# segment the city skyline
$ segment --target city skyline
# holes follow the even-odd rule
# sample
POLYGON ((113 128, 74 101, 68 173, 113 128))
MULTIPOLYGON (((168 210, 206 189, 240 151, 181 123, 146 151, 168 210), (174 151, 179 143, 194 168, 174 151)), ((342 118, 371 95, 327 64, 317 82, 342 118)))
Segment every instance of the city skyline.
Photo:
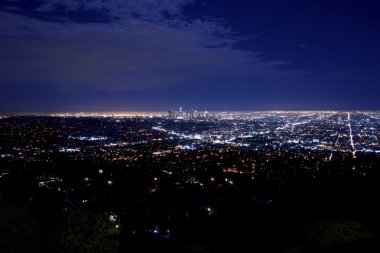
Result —
POLYGON ((158 117, 112 117, 77 115, 39 115, 0 117, 0 222, 0 252, 79 252, 125 252, 167 253, 188 252, 248 252, 331 252, 377 252, 380 247, 378 239, 380 223, 378 197, 380 177, 379 170, 380 156, 380 112, 285 112, 195 113, 180 108, 158 117))
POLYGON ((212 111, 313 110, 380 110, 380 103, 378 99, 380 77, 379 50, 380 39, 379 32, 380 19, 377 14, 380 10, 379 1, 328 1, 308 2, 297 0, 286 2, 271 0, 267 1, 163 0, 158 1, 140 0, 75 1, 49 0, 26 1, 22 0, 3 0, 0 4, 0 113, 17 112, 140 111, 163 111, 180 106, 212 111))
POLYGON ((177 253, 264 252, 269 253, 380 252, 380 98, 380 0, 287 0, 0 0, 0 252, 177 253))

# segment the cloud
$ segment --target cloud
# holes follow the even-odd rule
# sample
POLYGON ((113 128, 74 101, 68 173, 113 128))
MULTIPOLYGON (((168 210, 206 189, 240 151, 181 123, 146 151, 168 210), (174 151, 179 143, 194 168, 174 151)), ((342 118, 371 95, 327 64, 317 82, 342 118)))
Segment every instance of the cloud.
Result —
MULTIPOLYGON (((249 103, 254 100, 263 103, 267 100, 275 103, 280 98, 287 103, 294 103, 308 94, 318 98, 327 96, 336 83, 349 82, 352 77, 351 73, 345 74, 333 73, 325 74, 292 69, 289 62, 273 59, 265 59, 260 52, 239 49, 236 44, 246 37, 234 33, 222 20, 190 17, 183 14, 183 8, 193 2, 188 0, 145 0, 73 1, 51 0, 25 7, 21 1, 8 1, 8 5, 1 7, 0 14, 0 97, 6 102, 5 95, 27 90, 29 94, 40 92, 45 96, 52 94, 70 97, 70 94, 80 94, 84 91, 96 94, 133 94, 149 94, 149 100, 160 92, 167 102, 169 95, 202 101, 223 99, 235 103, 249 103)), ((130 97, 134 102, 137 98, 130 97)))
POLYGON ((103 11, 108 15, 114 19, 119 19, 140 18, 147 20, 163 20, 163 13, 172 16, 176 16, 181 14, 184 5, 192 3, 192 0, 51 0, 47 1, 42 1, 42 4, 34 9, 39 12, 64 11, 68 12, 83 11, 103 11))
POLYGON ((235 49, 234 44, 241 39, 219 20, 202 20, 185 17, 182 13, 182 8, 193 1, 186 0, 135 0, 123 1, 119 0, 105 1, 98 0, 86 1, 51 0, 44 1, 23 13, 2 12, 0 18, 0 36, 2 41, 0 51, 0 80, 1 84, 24 85, 28 82, 48 84, 59 89, 131 90, 170 87, 193 87, 207 82, 211 86, 216 86, 227 81, 235 81, 251 85, 256 81, 271 78, 274 72, 276 77, 286 78, 289 74, 276 68, 287 63, 279 61, 268 61, 261 59, 259 53, 235 49), (73 19, 73 12, 94 11, 102 10, 109 16, 113 18, 112 22, 78 22, 73 19), (46 16, 35 16, 30 14, 41 13, 54 13, 62 9, 61 22, 46 20, 46 16))

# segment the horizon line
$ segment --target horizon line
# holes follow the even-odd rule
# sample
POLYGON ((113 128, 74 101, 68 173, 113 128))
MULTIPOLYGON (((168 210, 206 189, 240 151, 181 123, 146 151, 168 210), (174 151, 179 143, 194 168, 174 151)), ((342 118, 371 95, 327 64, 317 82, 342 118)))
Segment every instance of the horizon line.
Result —
MULTIPOLYGON (((138 115, 138 113, 153 114, 157 114, 168 113, 169 109, 167 110, 159 110, 155 111, 151 110, 142 110, 120 111, 70 111, 36 112, 0 112, 0 115, 5 116, 34 116, 32 115, 41 116, 57 116, 59 115, 64 116, 64 114, 70 115, 81 114, 101 114, 105 115, 124 114, 138 115)), ((183 110, 184 112, 195 111, 199 112, 218 113, 253 113, 268 112, 275 113, 298 112, 337 112, 335 113, 344 112, 380 112, 380 109, 375 110, 373 109, 369 109, 365 110, 361 109, 339 110, 333 109, 328 109, 320 110, 316 109, 310 110, 311 109, 283 110, 284 109, 276 110, 195 110, 183 110)))

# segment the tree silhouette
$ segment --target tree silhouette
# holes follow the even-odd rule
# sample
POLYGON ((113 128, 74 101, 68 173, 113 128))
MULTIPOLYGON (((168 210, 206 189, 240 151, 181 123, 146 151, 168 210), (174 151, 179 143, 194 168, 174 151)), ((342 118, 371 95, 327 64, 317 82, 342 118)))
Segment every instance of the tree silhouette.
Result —
POLYGON ((66 221, 63 229, 61 233, 61 238, 62 248, 64 252, 84 252, 88 253, 107 252, 118 252, 119 244, 115 237, 118 232, 118 227, 101 216, 92 214, 84 210, 71 210, 66 215, 66 221))
POLYGON ((27 210, 24 208, 15 204, 0 199, 0 252, 14 253, 33 252, 39 252, 41 248, 42 242, 42 229, 34 218, 28 214, 27 210))

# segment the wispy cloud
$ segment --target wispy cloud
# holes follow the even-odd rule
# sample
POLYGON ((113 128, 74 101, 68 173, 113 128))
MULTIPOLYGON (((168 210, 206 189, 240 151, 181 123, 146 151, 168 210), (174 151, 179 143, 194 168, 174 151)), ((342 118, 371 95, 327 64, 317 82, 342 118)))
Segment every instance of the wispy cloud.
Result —
POLYGON ((344 76, 335 73, 325 74, 292 69, 290 63, 275 59, 265 59, 260 52, 238 49, 237 44, 245 37, 234 33, 222 20, 210 18, 197 18, 186 16, 183 11, 186 6, 193 4, 193 0, 55 0, 45 1, 5 0, 0 4, 0 97, 2 91, 8 90, 21 90, 25 88, 42 87, 46 91, 60 92, 64 95, 82 91, 107 92, 151 92, 157 90, 172 90, 186 97, 211 99, 223 90, 232 97, 236 95, 249 101, 253 99, 262 102, 263 96, 275 98, 288 96, 288 101, 293 101, 301 95, 309 93, 323 97, 333 84, 351 78, 350 72, 344 76))
POLYGON ((192 2, 192 0, 50 0, 41 1, 41 4, 35 9, 41 11, 62 10, 68 11, 91 10, 102 10, 107 11, 111 15, 118 18, 124 18, 132 16, 134 14, 146 16, 156 15, 158 16, 165 11, 172 15, 179 15, 183 6, 192 2), (50 7, 45 10, 46 6, 50 7))
MULTIPOLYGON (((170 86, 196 85, 205 81, 216 84, 224 79, 245 79, 253 76, 262 78, 284 62, 266 61, 260 58, 258 53, 234 49, 233 45, 241 38, 234 36, 231 30, 219 21, 207 19, 203 20, 186 17, 182 14, 182 7, 193 2, 188 0, 109 0, 77 1, 49 0, 29 8, 21 12, 2 12, 0 18, 2 46, 0 50, 1 62, 0 79, 1 83, 23 84, 28 81, 47 83, 62 89, 82 88, 89 87, 96 89, 139 89, 170 86), (90 19, 86 23, 77 21, 75 13, 89 10, 90 19), (110 18, 109 23, 90 22, 92 17, 95 21, 99 14, 110 18), (48 14, 60 18, 60 22, 50 20, 48 14)), ((16 4, 21 1, 11 1, 16 4)), ((20 8, 19 4, 12 6, 20 8)))

